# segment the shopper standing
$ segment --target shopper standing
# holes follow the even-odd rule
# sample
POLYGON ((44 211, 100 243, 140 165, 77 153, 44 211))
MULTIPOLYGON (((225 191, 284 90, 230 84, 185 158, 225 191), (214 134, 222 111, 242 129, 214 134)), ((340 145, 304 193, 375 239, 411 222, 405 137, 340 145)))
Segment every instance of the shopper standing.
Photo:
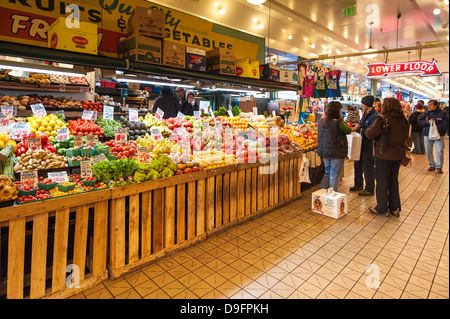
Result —
POLYGON ((376 198, 377 204, 373 207, 369 208, 370 212, 376 214, 388 217, 390 214, 398 218, 401 211, 401 206, 398 177, 401 161, 405 157, 407 148, 406 143, 409 133, 409 128, 410 124, 404 115, 400 102, 394 98, 386 98, 383 103, 381 113, 376 119, 372 126, 365 130, 366 137, 374 141, 373 151, 376 165, 375 171, 376 185, 376 198))
POLYGON ((193 116, 194 112, 193 114, 194 111, 199 111, 199 107, 196 102, 195 99, 195 93, 192 91, 188 91, 187 90, 186 95, 187 100, 181 105, 181 109, 180 112, 186 115, 188 115, 193 116))
MULTIPOLYGON (((448 105, 444 103, 443 108, 443 109, 447 114, 447 118, 449 118, 449 107, 448 105)), ((448 138, 450 134, 449 133, 449 128, 447 125, 447 138, 448 138)))
POLYGON ((181 110, 181 107, 186 100, 185 93, 185 91, 183 87, 177 87, 175 90, 175 92, 178 98, 178 110, 181 110))
POLYGON ((327 105, 324 118, 320 119, 318 126, 318 139, 317 154, 320 156, 324 163, 325 169, 325 174, 321 182, 320 189, 332 187, 335 192, 338 192, 338 187, 340 176, 348 150, 348 147, 346 135, 351 133, 351 128, 343 121, 341 112, 342 104, 336 101, 332 101, 327 105))
POLYGON ((155 99, 153 107, 155 113, 158 108, 164 112, 163 118, 166 119, 177 116, 178 108, 178 103, 177 99, 173 96, 172 90, 168 87, 167 88, 166 86, 161 88, 160 96, 155 99))
POLYGON ((361 134, 362 138, 362 142, 360 160, 354 162, 354 186, 350 187, 350 191, 362 191, 358 194, 361 196, 373 196, 375 188, 375 166, 373 154, 373 145, 371 140, 364 134, 366 129, 370 128, 379 114, 374 108, 373 105, 375 98, 371 95, 361 98, 361 105, 364 111, 364 113, 360 121, 360 123, 352 127, 352 132, 357 132, 361 134), (365 181, 365 187, 363 186, 365 181))
POLYGON ((449 122, 447 113, 440 108, 439 107, 439 102, 436 100, 430 100, 428 103, 428 110, 418 117, 418 122, 423 128, 425 148, 429 165, 428 171, 437 171, 437 173, 442 174, 442 168, 444 161, 444 156, 445 142, 443 137, 448 129, 449 122), (428 138, 429 134, 430 125, 433 121, 435 123, 439 133, 442 137, 438 140, 431 140, 428 138), (433 153, 433 144, 436 150, 436 161, 435 161, 433 153))
POLYGON ((421 103, 417 103, 414 109, 414 111, 409 118, 409 122, 411 125, 411 134, 413 141, 414 145, 414 149, 412 151, 413 154, 425 154, 425 148, 424 141, 423 128, 418 123, 418 119, 420 115, 424 113, 425 109, 423 104, 421 103))
POLYGON ((378 102, 377 99, 374 103, 374 106, 375 110, 379 113, 381 112, 381 108, 382 104, 380 100, 378 98, 378 102))

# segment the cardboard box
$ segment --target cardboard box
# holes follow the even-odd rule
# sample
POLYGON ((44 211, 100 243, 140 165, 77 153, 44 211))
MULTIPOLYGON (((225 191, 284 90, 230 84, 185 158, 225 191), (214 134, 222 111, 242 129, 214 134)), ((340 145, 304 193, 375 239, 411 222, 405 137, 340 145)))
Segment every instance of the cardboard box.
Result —
POLYGON ((250 59, 240 59, 236 61, 236 75, 242 77, 253 78, 260 79, 259 65, 259 61, 258 60, 250 59))
POLYGON ((331 187, 330 189, 321 189, 317 191, 312 193, 312 211, 323 215, 337 219, 347 214, 347 194, 345 194, 334 192, 331 187))
POLYGON ((97 55, 98 51, 97 24, 80 21, 80 28, 68 28, 66 24, 66 17, 59 17, 48 29, 48 47, 51 48, 97 55))
POLYGON ((119 42, 118 47, 118 55, 119 59, 128 59, 133 61, 137 61, 155 64, 161 64, 162 52, 162 40, 154 38, 144 36, 140 35, 133 35, 119 42))
POLYGON ((273 64, 262 64, 264 65, 260 65, 260 79, 265 80, 279 82, 280 80, 280 68, 277 66, 273 64))
POLYGON ((219 74, 236 75, 236 60, 233 49, 220 48, 216 48, 212 50, 206 52, 207 68, 208 72, 216 73, 219 74))
POLYGON ((137 6, 131 14, 128 21, 128 35, 142 35, 157 38, 164 39, 165 35, 165 15, 163 11, 156 9, 150 9, 143 7, 137 6))
POLYGON ((189 47, 186 47, 186 69, 200 71, 206 71, 206 51, 201 49, 189 47))
POLYGON ((294 72, 292 70, 288 70, 282 69, 280 71, 280 82, 285 83, 292 83, 294 81, 293 76, 294 76, 294 72))
POLYGON ((165 40, 163 40, 163 65, 186 69, 186 46, 181 44, 176 43, 165 40))

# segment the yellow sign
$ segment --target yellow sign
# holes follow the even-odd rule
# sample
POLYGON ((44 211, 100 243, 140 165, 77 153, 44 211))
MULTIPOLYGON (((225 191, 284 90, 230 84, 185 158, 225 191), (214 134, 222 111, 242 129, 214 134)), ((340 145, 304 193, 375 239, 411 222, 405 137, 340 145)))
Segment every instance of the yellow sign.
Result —
POLYGON ((94 23, 98 24, 98 44, 99 54, 112 57, 117 57, 117 43, 122 38, 127 37, 127 25, 128 19, 135 6, 139 6, 161 10, 165 13, 165 36, 168 40, 208 51, 218 47, 233 48, 237 59, 247 58, 256 59, 264 64, 265 39, 219 25, 203 19, 143 0, 70 0, 66 1, 56 0, 2 0, 0 4, 0 40, 18 43, 47 47, 47 31, 50 25, 60 17, 67 17, 74 13, 74 5, 78 6, 81 21, 94 23))

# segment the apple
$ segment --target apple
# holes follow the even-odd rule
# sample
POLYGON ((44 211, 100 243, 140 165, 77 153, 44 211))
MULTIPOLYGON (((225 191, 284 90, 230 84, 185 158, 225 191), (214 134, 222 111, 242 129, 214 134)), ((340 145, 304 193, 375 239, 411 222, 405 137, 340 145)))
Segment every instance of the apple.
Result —
POLYGON ((199 169, 199 167, 195 166, 192 168, 192 172, 197 172, 199 169))
POLYGON ((190 168, 186 168, 182 171, 186 174, 193 172, 192 171, 192 169, 190 168))
POLYGON ((183 173, 183 171, 181 170, 177 170, 175 173, 175 175, 182 175, 183 173))

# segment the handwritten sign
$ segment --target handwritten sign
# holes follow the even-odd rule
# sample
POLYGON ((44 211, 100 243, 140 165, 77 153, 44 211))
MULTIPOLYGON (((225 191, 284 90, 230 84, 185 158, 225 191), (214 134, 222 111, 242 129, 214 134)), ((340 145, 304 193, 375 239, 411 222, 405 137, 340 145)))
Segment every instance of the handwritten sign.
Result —
POLYGON ((42 148, 41 141, 41 139, 39 138, 28 138, 28 149, 29 149, 33 151, 38 150, 42 148))
POLYGON ((93 175, 92 172, 91 161, 89 160, 83 160, 85 161, 80 161, 80 174, 81 178, 93 177, 91 176, 93 175))
POLYGON ((66 127, 57 130, 57 141, 61 141, 69 139, 69 129, 66 127))
POLYGON ((92 147, 93 147, 93 146, 98 144, 98 137, 99 136, 90 134, 85 137, 86 145, 92 147))
POLYGON ((227 111, 230 118, 233 118, 234 116, 232 112, 232 110, 229 110, 227 111))
POLYGON ((161 130, 158 128, 153 128, 152 126, 151 131, 151 137, 156 141, 161 140, 162 138, 161 130))
POLYGON ((182 155, 186 155, 190 156, 191 154, 191 147, 190 143, 188 139, 184 139, 181 143, 182 149, 182 155))
POLYGON ((31 180, 36 188, 37 185, 38 179, 38 174, 37 170, 32 170, 34 171, 22 171, 20 174, 20 180, 22 187, 24 184, 25 183, 29 183, 31 180))
POLYGON ((59 86, 59 91, 61 92, 65 92, 66 90, 66 84, 64 83, 60 83, 59 86))
POLYGON ((115 141, 117 142, 126 143, 127 141, 127 129, 125 128, 115 128, 115 141))
POLYGON ((68 182, 69 180, 67 173, 67 171, 58 171, 54 172, 49 172, 47 173, 47 177, 50 179, 52 179, 52 181, 57 183, 68 182))
POLYGON ((82 117, 81 118, 85 120, 92 120, 93 115, 93 111, 84 110, 82 114, 82 117))
POLYGON ((201 116, 201 111, 194 111, 193 114, 196 121, 200 120, 201 116))
POLYGON ((164 112, 160 109, 158 107, 155 113, 155 118, 157 118, 159 120, 163 119, 164 115, 164 112))
POLYGON ((74 147, 78 147, 78 148, 83 146, 83 137, 78 135, 74 136, 74 147))
POLYGON ((137 149, 138 153, 139 162, 149 163, 151 162, 151 158, 150 149, 146 147, 140 147, 137 149))
POLYGON ((178 111, 177 116, 177 118, 181 119, 185 119, 185 114, 182 113, 178 111))
POLYGON ((94 110, 92 114, 92 116, 91 120, 94 121, 96 120, 98 116, 98 112, 94 110))
MULTIPOLYGON (((105 154, 102 153, 100 154, 99 155, 95 157, 90 160, 91 162, 91 166, 92 166, 101 161, 108 160, 105 154)), ((80 164, 81 166, 81 161, 80 164)))
POLYGON ((13 123, 12 125, 12 129, 11 134, 13 139, 22 139, 22 138, 30 133, 30 123, 28 122, 24 123, 13 123))
POLYGON ((181 127, 177 129, 176 133, 180 138, 184 138, 188 133, 188 131, 183 127, 181 127))
POLYGON ((109 106, 105 105, 104 104, 103 111, 103 118, 106 120, 113 120, 114 118, 114 107, 109 106))
POLYGON ((9 115, 13 115, 13 116, 15 115, 14 111, 14 107, 9 105, 3 105, 5 106, 1 106, 1 113, 6 116, 9 115))
POLYGON ((36 104, 31 105, 32 112, 35 117, 45 117, 47 115, 44 105, 40 103, 36 104))
POLYGON ((129 114, 129 121, 138 121, 138 109, 134 108, 130 108, 128 112, 129 114))
POLYGON ((65 119, 65 114, 64 110, 60 110, 56 111, 51 111, 51 114, 55 114, 56 115, 60 114, 62 119, 65 119))
POLYGON ((5 127, 8 126, 9 126, 10 122, 8 118, 2 113, 0 113, 0 125, 5 127))

